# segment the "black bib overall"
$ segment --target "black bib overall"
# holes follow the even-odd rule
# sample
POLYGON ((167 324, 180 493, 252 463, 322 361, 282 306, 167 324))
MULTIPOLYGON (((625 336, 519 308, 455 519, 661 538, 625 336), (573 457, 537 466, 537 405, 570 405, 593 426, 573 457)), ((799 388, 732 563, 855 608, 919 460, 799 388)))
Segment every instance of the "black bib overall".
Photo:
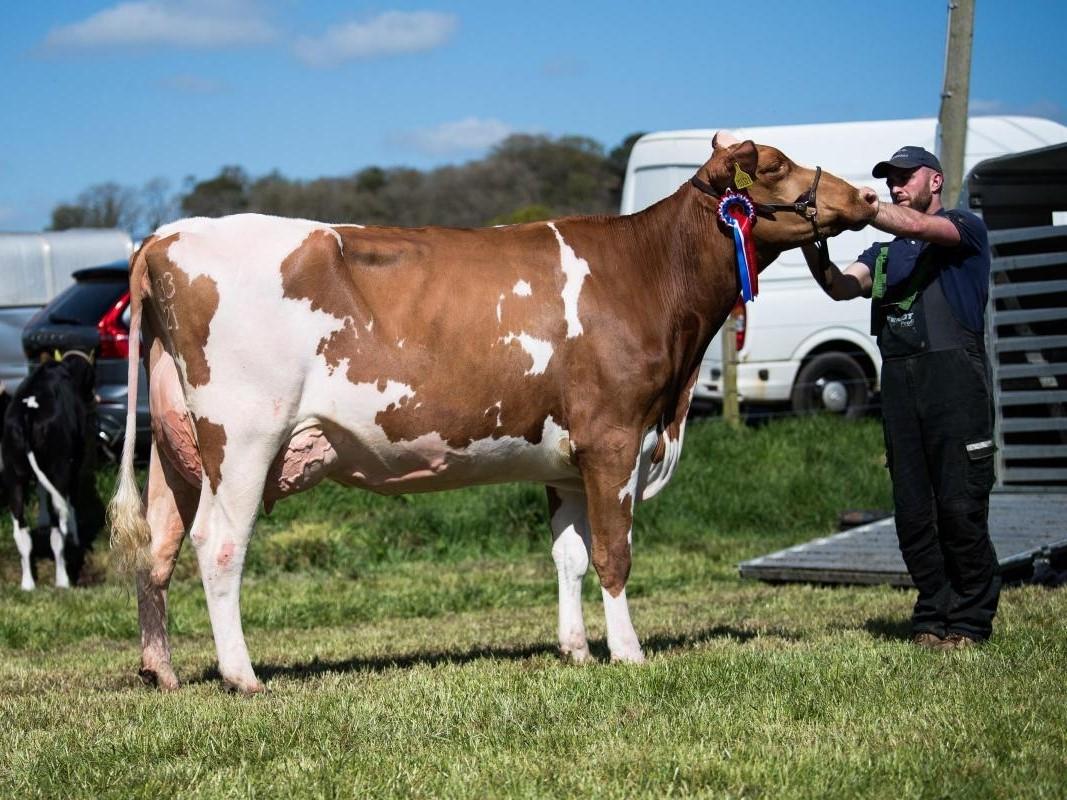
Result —
POLYGON ((988 496, 994 482, 993 408, 991 386, 983 336, 964 327, 956 319, 938 281, 938 247, 925 245, 909 280, 890 288, 878 274, 885 265, 884 249, 876 265, 872 307, 872 332, 877 335, 882 358, 881 402, 888 467, 892 478, 896 527, 903 559, 919 592, 912 619, 913 633, 930 632, 942 637, 956 632, 979 640, 989 637, 1001 587, 996 557, 988 532, 988 496))

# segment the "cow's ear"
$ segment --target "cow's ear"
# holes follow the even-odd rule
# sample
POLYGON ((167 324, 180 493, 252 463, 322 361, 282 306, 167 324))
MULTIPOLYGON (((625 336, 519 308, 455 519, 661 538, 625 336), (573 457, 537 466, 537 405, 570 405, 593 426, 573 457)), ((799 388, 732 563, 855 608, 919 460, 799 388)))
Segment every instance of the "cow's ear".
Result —
POLYGON ((730 149, 733 155, 737 164, 741 169, 751 177, 755 177, 758 161, 758 151, 755 143, 751 140, 747 140, 730 149))
POLYGON ((750 139, 724 148, 719 148, 715 150, 708 167, 712 185, 721 192, 728 188, 738 188, 735 183, 738 167, 750 177, 754 178, 759 155, 755 145, 750 139))
POLYGON ((713 135, 712 144, 714 149, 726 148, 732 145, 741 143, 739 139, 728 131, 720 130, 713 135))

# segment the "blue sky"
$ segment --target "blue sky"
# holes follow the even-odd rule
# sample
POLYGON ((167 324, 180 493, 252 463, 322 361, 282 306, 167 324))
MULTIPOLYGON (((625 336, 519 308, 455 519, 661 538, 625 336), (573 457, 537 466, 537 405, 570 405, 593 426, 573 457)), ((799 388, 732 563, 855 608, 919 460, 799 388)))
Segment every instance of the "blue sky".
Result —
MULTIPOLYGON (((610 148, 635 131, 937 116, 943 73, 948 3, 929 0, 898 2, 599 2, 390 2, 266 0, 7 0, 0 13, 0 230, 38 230, 48 225, 54 204, 72 201, 89 185, 110 181, 133 187, 163 176, 177 192, 186 177, 210 178, 224 165, 241 165, 254 177, 276 169, 291 179, 346 175, 369 165, 427 167, 476 159, 509 132, 587 135, 610 148)), ((1022 113, 1067 121, 1067 52, 1062 40, 1067 11, 1063 2, 977 2, 971 93, 971 113, 1022 113)))

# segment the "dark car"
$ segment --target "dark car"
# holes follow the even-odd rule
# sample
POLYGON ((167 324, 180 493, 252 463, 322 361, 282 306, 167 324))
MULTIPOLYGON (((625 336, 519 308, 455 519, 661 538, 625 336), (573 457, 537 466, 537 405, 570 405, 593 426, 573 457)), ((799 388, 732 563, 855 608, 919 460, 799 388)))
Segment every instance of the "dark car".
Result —
MULTIPOLYGON (((23 351, 33 364, 56 351, 78 350, 95 354, 98 434, 101 450, 114 460, 121 451, 127 411, 127 398, 130 301, 127 261, 118 261, 73 272, 75 283, 56 296, 27 323, 22 334, 23 351)), ((150 440, 150 424, 147 397, 147 380, 142 365, 138 382, 137 425, 137 451, 143 458, 147 453, 150 440)))

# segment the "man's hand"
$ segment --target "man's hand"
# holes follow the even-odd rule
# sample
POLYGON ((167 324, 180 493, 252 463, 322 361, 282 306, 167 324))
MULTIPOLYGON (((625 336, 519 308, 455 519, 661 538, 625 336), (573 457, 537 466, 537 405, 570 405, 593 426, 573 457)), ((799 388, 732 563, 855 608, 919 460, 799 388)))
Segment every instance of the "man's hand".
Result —
POLYGON ((880 201, 876 190, 870 187, 863 186, 859 190, 862 199, 870 205, 875 210, 875 215, 876 217, 880 207, 880 201))
MULTIPOLYGON (((861 262, 855 262, 842 271, 828 259, 824 262, 820 250, 813 244, 804 244, 801 249, 813 277, 826 294, 834 300, 847 300, 857 297, 870 295, 872 280, 869 268, 861 262)), ((823 247, 828 246, 824 242, 823 247)))

